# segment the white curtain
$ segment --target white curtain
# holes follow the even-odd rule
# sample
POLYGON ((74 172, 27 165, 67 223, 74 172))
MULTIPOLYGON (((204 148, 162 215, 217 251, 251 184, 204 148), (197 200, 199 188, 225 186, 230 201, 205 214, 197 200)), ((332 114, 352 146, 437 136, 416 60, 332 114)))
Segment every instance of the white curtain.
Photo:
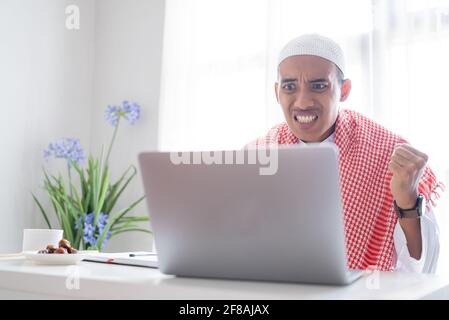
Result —
MULTIPOLYGON (((265 133, 270 127, 283 120, 281 111, 276 102, 274 94, 277 54, 282 45, 291 38, 305 32, 322 32, 340 40, 348 53, 349 66, 354 80, 362 79, 365 67, 363 51, 367 41, 367 34, 371 29, 370 2, 366 0, 346 0, 347 5, 357 9, 348 10, 335 1, 258 0, 167 0, 163 63, 162 103, 160 116, 160 149, 211 149, 240 148, 246 143, 265 133)), ((360 86, 360 90, 354 90, 353 106, 361 112, 368 101, 369 94, 364 86, 360 86)))
MULTIPOLYGON (((341 44, 345 52, 348 68, 347 76, 353 81, 353 89, 349 100, 340 106, 361 112, 403 136, 418 148, 429 154, 431 164, 441 179, 449 185, 449 150, 448 135, 445 130, 449 107, 446 97, 449 90, 447 77, 449 70, 449 0, 326 0, 312 1, 290 0, 167 0, 164 45, 159 140, 160 150, 204 150, 240 148, 252 139, 265 134, 270 127, 282 121, 283 117, 274 95, 277 53, 288 40, 303 33, 320 33, 333 38, 341 44)), ((439 204, 439 211, 442 242, 440 264, 449 270, 449 247, 443 244, 449 242, 449 213, 448 198, 446 195, 439 204)))
MULTIPOLYGON (((372 66, 373 118, 402 135, 418 148, 430 156, 429 163, 442 181, 449 187, 449 136, 446 130, 449 113, 449 103, 446 98, 449 91, 447 75, 449 74, 449 0, 379 0, 373 2, 373 24, 371 52, 372 66)), ((448 192, 445 192, 436 209, 437 217, 440 225, 441 233, 440 239, 441 245, 440 263, 437 270, 449 270, 449 203, 448 192)))

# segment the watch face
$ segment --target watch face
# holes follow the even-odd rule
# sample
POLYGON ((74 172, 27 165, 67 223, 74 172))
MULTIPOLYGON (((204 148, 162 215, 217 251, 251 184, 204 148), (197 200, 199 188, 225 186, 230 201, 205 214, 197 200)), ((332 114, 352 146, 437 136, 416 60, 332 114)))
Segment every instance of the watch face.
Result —
POLYGON ((424 196, 420 194, 418 197, 418 200, 417 207, 419 211, 418 212, 420 217, 424 214, 426 201, 425 200, 424 196))

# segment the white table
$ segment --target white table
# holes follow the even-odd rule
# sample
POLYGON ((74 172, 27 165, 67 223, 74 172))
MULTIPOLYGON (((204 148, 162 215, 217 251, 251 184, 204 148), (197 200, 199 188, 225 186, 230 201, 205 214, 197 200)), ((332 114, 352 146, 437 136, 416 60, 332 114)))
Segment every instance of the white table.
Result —
POLYGON ((219 299, 228 300, 232 299, 265 300, 290 299, 443 299, 449 299, 449 278, 445 276, 399 273, 367 273, 360 279, 348 286, 332 286, 225 280, 185 278, 180 278, 161 274, 157 269, 82 262, 77 266, 46 266, 36 265, 21 258, 0 258, 0 299, 148 299, 219 299))

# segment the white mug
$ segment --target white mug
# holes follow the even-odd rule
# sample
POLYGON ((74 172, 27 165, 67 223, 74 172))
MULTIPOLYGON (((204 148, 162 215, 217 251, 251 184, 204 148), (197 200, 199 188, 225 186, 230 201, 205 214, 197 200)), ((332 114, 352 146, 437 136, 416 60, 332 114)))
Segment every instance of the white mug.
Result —
POLYGON ((58 247, 59 240, 63 239, 63 230, 55 229, 24 229, 23 234, 23 243, 22 248, 23 252, 28 251, 36 251, 45 249, 50 243, 56 247, 58 247))

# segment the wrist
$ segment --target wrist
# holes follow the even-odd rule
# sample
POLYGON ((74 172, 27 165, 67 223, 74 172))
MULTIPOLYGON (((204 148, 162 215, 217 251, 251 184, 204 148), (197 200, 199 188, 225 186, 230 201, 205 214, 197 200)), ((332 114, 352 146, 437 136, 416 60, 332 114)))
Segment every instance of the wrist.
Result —
POLYGON ((395 200, 393 204, 394 205, 394 209, 396 212, 400 220, 404 218, 418 218, 418 219, 424 214, 425 202, 423 195, 418 195, 416 199, 415 203, 413 206, 405 207, 400 207, 395 200))
POLYGON ((418 192, 414 192, 414 193, 405 196, 395 197, 396 204, 401 208, 404 209, 409 209, 415 207, 417 199, 417 198, 419 194, 418 192))

